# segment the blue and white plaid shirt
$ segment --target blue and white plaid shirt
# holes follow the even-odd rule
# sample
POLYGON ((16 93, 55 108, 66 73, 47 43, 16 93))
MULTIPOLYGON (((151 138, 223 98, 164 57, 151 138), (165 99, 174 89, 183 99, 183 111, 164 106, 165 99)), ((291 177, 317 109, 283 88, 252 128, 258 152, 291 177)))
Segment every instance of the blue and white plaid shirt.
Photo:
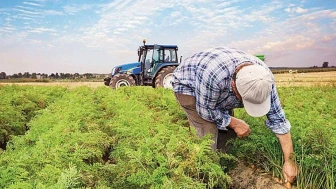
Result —
MULTIPOLYGON (((228 110, 235 108, 240 108, 244 107, 241 101, 239 101, 232 89, 231 83, 236 67, 245 62, 249 62, 263 66, 269 70, 265 63, 256 57, 236 49, 225 47, 219 47, 197 53, 186 59, 178 66, 173 75, 173 91, 177 93, 190 95, 196 97, 196 108, 200 116, 204 119, 215 123, 219 129, 225 130, 231 120, 228 110)), ((280 102, 273 78, 273 82, 271 96, 271 108, 267 115, 266 126, 272 130, 275 134, 284 134, 289 132, 291 126, 289 122, 286 118, 280 102)))

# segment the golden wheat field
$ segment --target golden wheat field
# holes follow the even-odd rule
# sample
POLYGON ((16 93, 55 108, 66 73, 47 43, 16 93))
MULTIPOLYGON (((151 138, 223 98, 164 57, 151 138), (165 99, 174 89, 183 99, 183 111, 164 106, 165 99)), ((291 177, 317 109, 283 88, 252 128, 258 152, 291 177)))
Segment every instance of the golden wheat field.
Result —
POLYGON ((277 86, 283 87, 286 86, 330 86, 328 85, 335 86, 336 86, 336 71, 333 71, 329 72, 319 72, 299 73, 292 73, 278 74, 274 74, 277 86))

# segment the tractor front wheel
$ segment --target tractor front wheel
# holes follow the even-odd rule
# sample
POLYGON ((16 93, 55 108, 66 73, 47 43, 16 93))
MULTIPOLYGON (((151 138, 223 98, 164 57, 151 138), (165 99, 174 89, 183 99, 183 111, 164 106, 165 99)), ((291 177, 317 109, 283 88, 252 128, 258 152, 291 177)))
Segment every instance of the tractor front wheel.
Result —
POLYGON ((135 86, 136 84, 134 78, 132 76, 125 74, 119 74, 115 75, 115 76, 111 78, 109 86, 114 89, 116 89, 120 87, 129 86, 135 86))
POLYGON ((104 78, 104 85, 109 86, 111 79, 111 77, 106 77, 108 78, 104 78))
POLYGON ((172 89, 172 85, 173 73, 176 67, 174 66, 169 66, 160 70, 155 79, 155 87, 157 88, 159 87, 163 87, 168 89, 172 89))

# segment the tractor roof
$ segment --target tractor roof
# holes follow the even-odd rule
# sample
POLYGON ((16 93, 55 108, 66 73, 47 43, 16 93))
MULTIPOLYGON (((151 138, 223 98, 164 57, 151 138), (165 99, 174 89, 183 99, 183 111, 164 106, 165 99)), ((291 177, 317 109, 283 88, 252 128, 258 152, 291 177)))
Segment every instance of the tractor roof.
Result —
MULTIPOLYGON (((158 45, 164 48, 178 48, 177 45, 158 45)), ((154 47, 154 45, 145 45, 147 49, 148 48, 153 49, 154 47)))

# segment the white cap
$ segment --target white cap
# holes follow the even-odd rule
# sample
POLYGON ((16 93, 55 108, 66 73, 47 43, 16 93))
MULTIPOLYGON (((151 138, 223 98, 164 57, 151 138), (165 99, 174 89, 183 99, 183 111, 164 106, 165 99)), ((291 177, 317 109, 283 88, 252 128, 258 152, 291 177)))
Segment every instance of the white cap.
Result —
POLYGON ((241 95, 245 110, 251 116, 256 117, 260 117, 266 114, 270 111, 271 100, 272 80, 272 76, 271 72, 262 66, 258 65, 250 65, 242 68, 238 72, 236 76, 236 86, 239 93, 241 95))

